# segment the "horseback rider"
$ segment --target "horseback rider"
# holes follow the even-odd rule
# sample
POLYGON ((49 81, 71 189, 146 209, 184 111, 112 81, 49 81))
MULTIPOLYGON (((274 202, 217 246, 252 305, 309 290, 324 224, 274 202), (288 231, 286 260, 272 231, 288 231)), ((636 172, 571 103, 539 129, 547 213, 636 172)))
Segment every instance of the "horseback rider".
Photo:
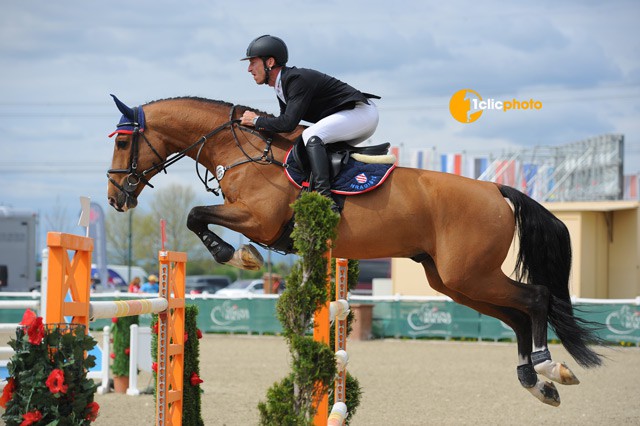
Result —
MULTIPOLYGON (((286 66, 288 59, 288 50, 286 44, 280 38, 269 35, 263 35, 253 40, 248 46, 244 60, 249 60, 248 70, 257 84, 265 84, 274 87, 280 107, 280 116, 276 117, 259 116, 251 111, 245 111, 240 124, 247 126, 254 126, 257 130, 281 133, 291 132, 303 120, 313 124, 304 130, 301 136, 307 151, 313 176, 312 189, 333 201, 331 194, 331 181, 329 165, 325 144, 344 142, 354 146, 368 139, 375 131, 379 120, 377 107, 370 99, 378 96, 362 93, 351 86, 335 78, 314 70, 286 66)), ((339 208, 334 202, 331 207, 334 212, 339 213, 339 208)))

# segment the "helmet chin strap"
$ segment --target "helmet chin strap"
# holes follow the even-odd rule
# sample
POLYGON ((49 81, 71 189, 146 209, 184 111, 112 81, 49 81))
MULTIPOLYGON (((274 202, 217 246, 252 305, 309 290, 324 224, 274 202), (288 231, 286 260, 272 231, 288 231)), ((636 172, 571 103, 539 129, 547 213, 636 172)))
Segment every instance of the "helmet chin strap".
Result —
POLYGON ((265 58, 262 58, 263 66, 265 73, 265 79, 263 83, 261 84, 269 84, 269 80, 270 72, 272 68, 267 66, 265 58))

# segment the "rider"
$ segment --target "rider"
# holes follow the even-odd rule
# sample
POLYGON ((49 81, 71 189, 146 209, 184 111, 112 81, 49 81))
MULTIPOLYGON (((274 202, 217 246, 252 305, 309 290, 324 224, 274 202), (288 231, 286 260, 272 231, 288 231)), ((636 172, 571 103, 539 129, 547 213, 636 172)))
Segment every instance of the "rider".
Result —
MULTIPOLYGON (((253 126, 258 130, 262 130, 281 133, 291 132, 303 120, 313 124, 303 131, 302 136, 310 162, 313 176, 312 189, 332 200, 329 164, 324 144, 343 141, 355 146, 373 135, 378 123, 378 113, 377 108, 370 98, 380 99, 378 96, 363 93, 335 78, 311 69, 287 67, 288 51, 286 44, 280 38, 269 35, 263 35, 253 40, 249 45, 244 60, 249 60, 248 72, 252 74, 257 84, 267 84, 274 87, 280 106, 280 116, 276 117, 259 116, 250 110, 243 113, 241 124, 247 126, 253 126)), ((331 208, 335 213, 340 211, 334 201, 331 208)))

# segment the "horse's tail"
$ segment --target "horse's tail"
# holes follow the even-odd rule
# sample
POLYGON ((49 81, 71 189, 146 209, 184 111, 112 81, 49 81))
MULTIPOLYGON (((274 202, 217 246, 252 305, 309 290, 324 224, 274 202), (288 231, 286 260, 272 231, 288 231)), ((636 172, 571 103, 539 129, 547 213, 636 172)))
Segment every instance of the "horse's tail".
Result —
POLYGON ((575 317, 569 293, 569 279, 572 256, 569 233, 567 227, 547 209, 523 193, 511 187, 498 185, 501 194, 512 203, 520 242, 520 247, 516 264, 516 273, 518 281, 547 287, 551 294, 548 310, 548 321, 567 351, 582 367, 592 367, 601 365, 602 361, 601 356, 588 347, 588 343, 604 344, 603 340, 597 336, 596 331, 602 325, 575 317))

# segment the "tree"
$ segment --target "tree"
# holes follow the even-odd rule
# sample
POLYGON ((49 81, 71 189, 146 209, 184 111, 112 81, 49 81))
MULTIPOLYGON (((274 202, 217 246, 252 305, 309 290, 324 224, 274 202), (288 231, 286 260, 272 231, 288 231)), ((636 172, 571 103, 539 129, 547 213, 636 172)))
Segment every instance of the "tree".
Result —
MULTIPOLYGON (((113 210, 109 210, 106 216, 105 223, 107 242, 107 255, 110 263, 117 264, 128 264, 129 256, 129 221, 132 220, 132 236, 133 246, 136 246, 137 231, 139 230, 144 215, 134 210, 130 210, 125 213, 120 213, 113 210)), ((133 263, 137 263, 133 254, 133 263)))
MULTIPOLYGON (((59 195, 50 211, 44 215, 46 231, 50 231, 71 233, 74 228, 73 216, 68 213, 67 208, 61 201, 59 195)), ((78 209, 78 218, 79 216, 79 207, 78 209)))
POLYGON ((210 257, 210 254, 206 250, 197 236, 189 230, 186 226, 188 214, 192 207, 199 203, 193 189, 189 187, 176 184, 172 184, 158 191, 151 203, 151 219, 156 225, 159 237, 159 224, 161 219, 166 220, 166 228, 167 248, 173 251, 187 252, 190 259, 200 258, 204 255, 210 257))
POLYGON ((172 184, 166 187, 157 189, 151 202, 149 214, 139 208, 132 210, 124 214, 113 211, 109 212, 106 223, 107 233, 108 255, 111 263, 127 264, 129 245, 129 215, 133 213, 132 239, 133 245, 132 262, 144 268, 148 271, 154 271, 157 267, 157 255, 161 247, 160 219, 164 219, 166 223, 166 248, 170 250, 187 252, 190 261, 202 260, 206 259, 212 261, 211 256, 197 237, 186 227, 187 217, 190 209, 198 203, 194 190, 190 187, 172 184))

